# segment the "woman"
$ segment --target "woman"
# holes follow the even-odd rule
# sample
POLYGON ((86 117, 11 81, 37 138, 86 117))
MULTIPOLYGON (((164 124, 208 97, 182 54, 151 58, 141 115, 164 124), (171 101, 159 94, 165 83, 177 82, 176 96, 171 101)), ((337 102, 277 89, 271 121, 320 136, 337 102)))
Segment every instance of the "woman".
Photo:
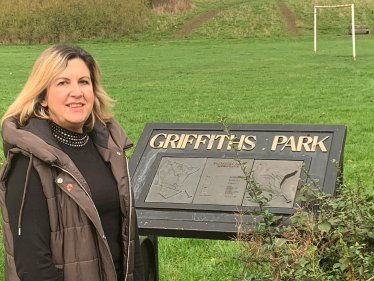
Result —
POLYGON ((130 187, 126 159, 124 151, 132 146, 121 126, 113 119, 110 110, 112 101, 100 85, 101 72, 93 57, 79 46, 56 45, 46 49, 37 60, 25 87, 7 111, 2 119, 2 134, 6 159, 1 171, 0 197, 3 217, 3 228, 5 255, 5 281, 22 280, 114 281, 118 280, 125 281, 143 280, 143 271, 133 195, 130 187))

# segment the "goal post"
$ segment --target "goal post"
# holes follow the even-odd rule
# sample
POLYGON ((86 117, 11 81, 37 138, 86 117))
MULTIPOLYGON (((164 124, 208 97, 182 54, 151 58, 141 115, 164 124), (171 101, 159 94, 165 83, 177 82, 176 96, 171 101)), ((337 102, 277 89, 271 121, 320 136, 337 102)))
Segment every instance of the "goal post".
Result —
POLYGON ((354 4, 346 4, 342 5, 322 6, 314 6, 314 53, 316 53, 317 49, 317 8, 338 8, 351 7, 351 11, 352 21, 351 25, 352 27, 352 37, 353 53, 353 57, 354 61, 356 58, 355 39, 355 31, 354 12, 354 4))

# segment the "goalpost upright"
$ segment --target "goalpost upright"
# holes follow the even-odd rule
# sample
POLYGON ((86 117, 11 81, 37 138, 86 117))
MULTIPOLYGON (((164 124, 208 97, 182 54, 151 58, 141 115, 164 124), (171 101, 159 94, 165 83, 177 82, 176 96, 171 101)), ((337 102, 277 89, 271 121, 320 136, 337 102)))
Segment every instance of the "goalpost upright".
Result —
POLYGON ((355 31, 354 12, 354 4, 344 4, 346 5, 342 5, 322 6, 314 6, 314 53, 316 53, 317 47, 317 8, 336 8, 351 7, 352 22, 351 27, 352 25, 352 37, 353 53, 353 57, 354 61, 356 59, 355 40, 355 31))

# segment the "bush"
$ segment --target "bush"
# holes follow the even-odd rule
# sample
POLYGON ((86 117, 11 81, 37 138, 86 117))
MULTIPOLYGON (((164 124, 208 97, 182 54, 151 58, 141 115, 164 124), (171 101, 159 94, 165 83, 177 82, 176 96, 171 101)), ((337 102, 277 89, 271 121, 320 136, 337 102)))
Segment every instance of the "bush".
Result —
MULTIPOLYGON (((246 171, 245 163, 240 159, 236 145, 232 145, 236 154, 236 160, 239 164, 243 173, 242 177, 247 183, 247 190, 251 202, 258 204, 257 208, 248 210, 249 214, 261 221, 251 229, 243 225, 239 226, 237 239, 242 247, 237 258, 244 263, 241 275, 235 277, 240 280, 267 280, 286 281, 290 280, 351 281, 360 280, 365 281, 374 280, 374 199, 373 186, 365 187, 360 180, 360 176, 356 172, 357 185, 353 187, 343 182, 338 181, 335 195, 325 194, 307 171, 302 167, 307 179, 302 184, 299 197, 295 201, 303 201, 302 205, 295 209, 294 213, 282 221, 266 208, 272 197, 263 194, 261 186, 252 179, 252 171, 246 171), (288 219, 293 223, 285 226, 288 219), (318 206, 318 210, 314 207, 318 206)), ((221 122, 229 139, 233 138, 224 117, 221 122)), ((370 167, 370 173, 374 183, 374 172, 370 167)))
POLYGON ((142 30, 146 17, 148 8, 146 0, 43 0, 0 0, 0 42, 5 43, 56 42, 67 42, 85 38, 102 37, 108 37, 115 38, 142 30))

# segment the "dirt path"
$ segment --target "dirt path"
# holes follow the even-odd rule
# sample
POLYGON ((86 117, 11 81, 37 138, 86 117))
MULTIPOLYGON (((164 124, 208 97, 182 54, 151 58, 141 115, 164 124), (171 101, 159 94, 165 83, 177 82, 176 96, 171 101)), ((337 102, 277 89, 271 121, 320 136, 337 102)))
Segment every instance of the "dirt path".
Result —
POLYGON ((208 11, 207 13, 198 15, 193 19, 185 24, 182 29, 175 34, 175 39, 179 39, 189 34, 195 29, 211 18, 213 17, 221 11, 228 8, 233 6, 238 5, 248 2, 252 0, 244 0, 239 2, 221 7, 220 9, 208 11))
MULTIPOLYGON (((182 38, 186 36, 205 22, 217 14, 224 9, 232 6, 232 5, 225 7, 220 9, 208 11, 207 13, 198 15, 193 19, 185 24, 182 29, 175 34, 175 38, 178 39, 182 38)), ((298 32, 296 24, 295 17, 292 11, 280 0, 275 0, 275 1, 279 8, 282 14, 286 18, 287 28, 290 32, 290 36, 297 36, 298 32)), ((250 1, 246 0, 241 2, 235 3, 235 5, 241 4, 250 1)))
POLYGON ((178 39, 179 39, 189 34, 195 29, 211 18, 213 17, 223 9, 219 9, 217 10, 213 10, 206 12, 208 13, 198 15, 193 19, 185 24, 181 30, 176 33, 175 38, 178 39))
POLYGON ((289 30, 290 36, 294 36, 293 37, 298 35, 298 29, 297 29, 295 17, 292 11, 280 0, 275 0, 275 1, 279 8, 283 16, 285 17, 287 25, 287 29, 289 30))

